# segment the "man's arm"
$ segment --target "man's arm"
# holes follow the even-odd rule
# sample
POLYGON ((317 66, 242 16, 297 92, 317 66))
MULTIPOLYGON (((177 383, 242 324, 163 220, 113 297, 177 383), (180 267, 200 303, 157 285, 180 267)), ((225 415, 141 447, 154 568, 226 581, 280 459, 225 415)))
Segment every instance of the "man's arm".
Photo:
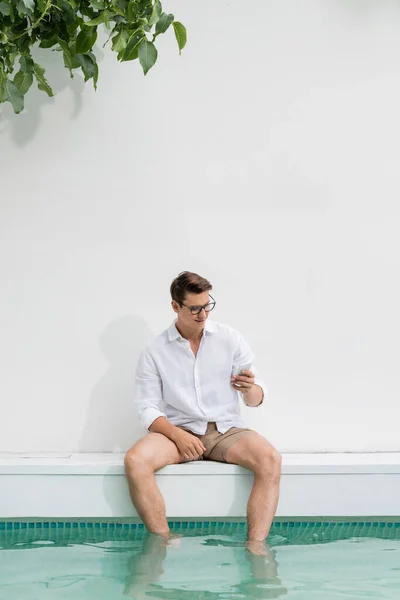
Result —
POLYGON ((239 337, 238 346, 234 356, 233 367, 239 367, 244 364, 250 364, 252 365, 250 370, 245 370, 242 375, 232 376, 231 382, 233 387, 238 391, 242 393, 244 402, 247 406, 254 407, 259 406, 267 396, 267 389, 265 384, 259 377, 255 366, 252 364, 254 356, 249 346, 240 334, 239 337))
MULTIPOLYGON (((258 406, 262 403, 264 398, 264 394, 263 390, 260 386, 256 384, 252 384, 251 387, 243 389, 242 393, 243 395, 244 401, 247 406, 254 407, 258 406)), ((250 371, 244 371, 243 374, 249 378, 255 375, 250 371)))
POLYGON ((156 365, 153 359, 147 350, 144 350, 139 361, 136 374, 135 397, 135 402, 137 406, 139 417, 143 426, 149 431, 153 433, 159 433, 171 439, 176 445, 183 460, 197 460, 200 455, 206 450, 202 443, 198 438, 183 430, 171 424, 164 413, 159 409, 163 402, 162 389, 162 381, 156 365))
POLYGON ((151 425, 148 430, 153 433, 159 433, 165 436, 171 440, 175 442, 175 438, 179 437, 179 432, 182 430, 170 423, 167 418, 163 417, 158 417, 151 425))
POLYGON ((163 402, 161 377, 154 361, 148 350, 146 348, 141 355, 137 366, 135 384, 134 401, 136 405, 140 421, 145 428, 150 431, 150 425, 158 418, 167 416, 159 409, 163 402))

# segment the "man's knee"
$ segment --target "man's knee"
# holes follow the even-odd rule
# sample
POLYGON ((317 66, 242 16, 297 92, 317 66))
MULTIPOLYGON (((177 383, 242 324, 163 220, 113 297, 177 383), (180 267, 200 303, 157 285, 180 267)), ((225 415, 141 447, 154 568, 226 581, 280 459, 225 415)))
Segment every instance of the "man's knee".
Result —
POLYGON ((125 472, 127 476, 132 477, 139 476, 143 474, 154 472, 150 461, 145 459, 146 458, 140 450, 134 446, 125 454, 124 461, 125 472))
POLYGON ((276 449, 269 445, 262 449, 258 457, 257 458, 254 471, 269 478, 279 479, 281 475, 281 470, 282 458, 280 453, 276 449))

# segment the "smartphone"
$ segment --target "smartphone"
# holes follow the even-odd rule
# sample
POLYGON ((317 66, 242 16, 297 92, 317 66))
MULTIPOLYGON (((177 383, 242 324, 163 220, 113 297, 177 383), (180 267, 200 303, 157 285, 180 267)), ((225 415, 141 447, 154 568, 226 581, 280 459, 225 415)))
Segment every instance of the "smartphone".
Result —
POLYGON ((251 368, 252 364, 253 363, 245 363, 241 365, 233 368, 232 375, 241 375, 244 370, 248 370, 251 368))

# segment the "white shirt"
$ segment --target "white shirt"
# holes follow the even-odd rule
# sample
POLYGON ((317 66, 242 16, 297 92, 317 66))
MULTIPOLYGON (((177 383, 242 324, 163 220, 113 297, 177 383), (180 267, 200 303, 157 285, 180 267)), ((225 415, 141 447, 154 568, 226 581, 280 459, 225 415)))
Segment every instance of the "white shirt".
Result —
POLYGON ((252 364, 251 369, 255 376, 255 383, 261 387, 264 393, 264 400, 267 396, 267 388, 258 377, 253 362, 253 354, 248 345, 239 333, 229 326, 211 321, 207 319, 196 358, 187 339, 182 337, 173 322, 170 327, 151 341, 142 352, 137 367, 135 387, 135 401, 141 422, 147 430, 158 417, 164 416, 174 425, 184 426, 195 433, 205 434, 208 422, 215 422, 219 432, 224 433, 232 427, 245 427, 240 415, 239 399, 241 394, 231 386, 231 377, 233 368, 248 363, 252 364))

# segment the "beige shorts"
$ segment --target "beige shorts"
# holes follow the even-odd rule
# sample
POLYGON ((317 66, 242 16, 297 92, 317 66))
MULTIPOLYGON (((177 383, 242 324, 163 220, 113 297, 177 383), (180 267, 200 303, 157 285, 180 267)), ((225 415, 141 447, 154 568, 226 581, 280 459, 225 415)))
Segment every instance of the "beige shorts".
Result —
POLYGON ((226 462, 226 456, 227 450, 244 436, 254 432, 247 428, 239 428, 233 427, 223 434, 218 431, 215 422, 209 422, 207 425, 207 429, 204 435, 195 433, 184 427, 179 427, 198 437, 207 450, 204 453, 198 460, 204 459, 222 462, 226 462))

